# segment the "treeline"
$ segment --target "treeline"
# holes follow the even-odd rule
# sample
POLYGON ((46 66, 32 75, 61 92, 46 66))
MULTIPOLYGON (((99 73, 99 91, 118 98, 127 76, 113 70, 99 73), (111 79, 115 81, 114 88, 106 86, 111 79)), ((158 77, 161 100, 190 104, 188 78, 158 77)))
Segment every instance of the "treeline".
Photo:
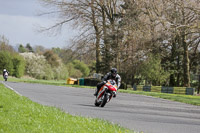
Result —
POLYGON ((2 73, 3 69, 7 69, 9 71, 9 75, 19 78, 23 76, 27 76, 38 79, 45 79, 62 80, 60 79, 66 80, 67 77, 75 77, 73 78, 87 77, 90 73, 90 71, 89 66, 79 60, 76 59, 76 56, 73 55, 73 51, 71 50, 67 50, 58 48, 46 49, 42 46, 36 46, 33 48, 30 44, 26 44, 25 46, 21 44, 19 45, 17 50, 16 50, 10 45, 9 44, 9 40, 4 37, 5 36, 0 36, 0 73, 2 73), (67 52, 70 51, 72 52, 67 52))
POLYGON ((139 84, 145 80, 147 84, 155 85, 178 86, 185 86, 190 87, 194 82, 193 78, 199 74, 200 58, 200 50, 199 46, 200 42, 200 4, 199 0, 118 0, 75 0, 71 1, 65 0, 41 0, 44 6, 49 9, 49 12, 45 12, 44 15, 58 16, 60 22, 56 22, 56 24, 43 30, 50 30, 56 28, 63 28, 65 24, 69 22, 73 24, 74 28, 80 29, 81 33, 74 41, 72 46, 76 51, 78 53, 83 55, 91 51, 95 52, 96 62, 96 72, 104 74, 109 71, 111 67, 116 67, 121 75, 123 80, 128 84, 139 84))
POLYGON ((17 53, 15 51, 12 46, 8 44, 9 42, 4 36, 0 36, 0 71, 1 75, 3 73, 3 69, 5 69, 9 71, 9 75, 12 75, 19 78, 20 76, 21 78, 24 74, 25 66, 25 61, 22 56, 21 56, 17 53))

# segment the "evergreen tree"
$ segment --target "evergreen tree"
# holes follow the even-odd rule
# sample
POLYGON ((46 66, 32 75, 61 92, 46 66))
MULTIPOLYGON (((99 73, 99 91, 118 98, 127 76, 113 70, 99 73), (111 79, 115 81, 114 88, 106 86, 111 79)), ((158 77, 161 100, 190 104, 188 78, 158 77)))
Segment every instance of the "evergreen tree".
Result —
POLYGON ((26 48, 24 48, 24 47, 21 43, 18 48, 18 52, 21 53, 27 52, 26 48))
POLYGON ((33 54, 34 51, 30 44, 28 43, 27 42, 26 48, 28 52, 32 52, 33 54))

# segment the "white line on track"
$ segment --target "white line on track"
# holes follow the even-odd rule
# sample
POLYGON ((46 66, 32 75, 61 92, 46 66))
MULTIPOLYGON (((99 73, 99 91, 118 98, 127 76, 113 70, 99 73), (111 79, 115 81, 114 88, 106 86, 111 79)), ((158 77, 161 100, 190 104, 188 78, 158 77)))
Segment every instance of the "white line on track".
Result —
POLYGON ((5 87, 6 87, 12 90, 19 95, 22 96, 22 95, 11 87, 7 85, 3 80, 2 83, 5 87))

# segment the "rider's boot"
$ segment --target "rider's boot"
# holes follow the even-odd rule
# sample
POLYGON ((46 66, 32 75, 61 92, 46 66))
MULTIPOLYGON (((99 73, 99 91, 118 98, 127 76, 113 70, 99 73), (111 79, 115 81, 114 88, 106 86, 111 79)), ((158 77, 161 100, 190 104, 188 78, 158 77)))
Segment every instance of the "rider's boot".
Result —
POLYGON ((97 96, 98 93, 98 89, 96 88, 94 95, 95 96, 97 96))

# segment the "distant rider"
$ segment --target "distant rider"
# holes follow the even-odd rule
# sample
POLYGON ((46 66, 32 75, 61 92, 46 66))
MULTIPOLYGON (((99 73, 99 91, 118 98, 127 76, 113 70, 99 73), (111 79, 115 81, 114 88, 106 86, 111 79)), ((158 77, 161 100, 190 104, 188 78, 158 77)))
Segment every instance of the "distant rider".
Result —
MULTIPOLYGON (((114 79, 116 81, 118 88, 117 88, 118 90, 121 84, 121 78, 119 74, 117 74, 117 69, 116 68, 112 68, 111 70, 112 71, 108 73, 104 76, 103 81, 98 84, 97 83, 97 88, 95 92, 94 96, 98 96, 97 95, 100 89, 103 85, 107 83, 107 80, 112 79, 114 79)), ((116 97, 116 93, 115 95, 112 97, 116 97)))
POLYGON ((8 77, 9 72, 5 69, 3 71, 3 78, 6 74, 8 77))

